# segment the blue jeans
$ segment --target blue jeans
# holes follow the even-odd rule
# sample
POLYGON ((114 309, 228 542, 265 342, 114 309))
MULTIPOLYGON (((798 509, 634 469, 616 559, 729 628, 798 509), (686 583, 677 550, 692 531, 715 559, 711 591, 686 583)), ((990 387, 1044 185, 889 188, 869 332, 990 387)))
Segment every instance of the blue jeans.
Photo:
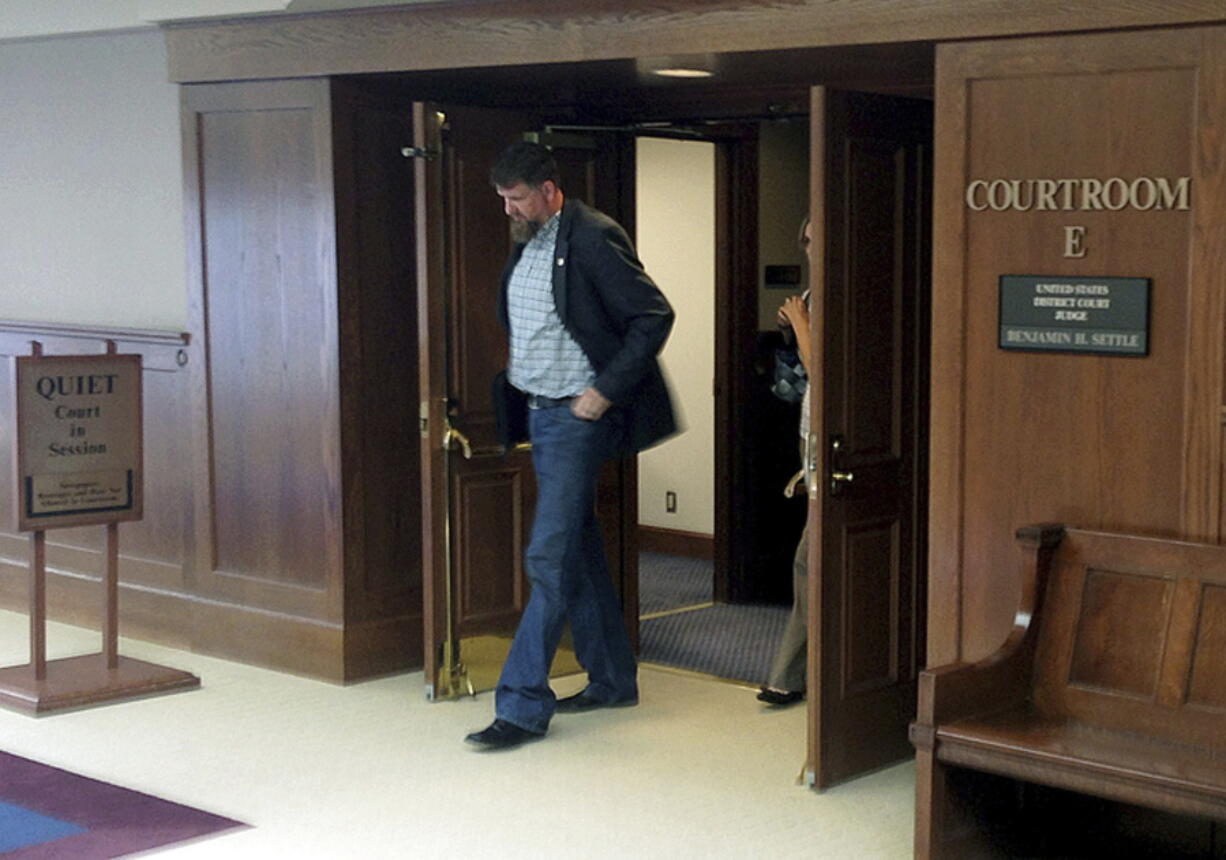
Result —
POLYGON ((532 589, 496 689, 496 716, 527 730, 543 734, 553 716, 556 700, 547 679, 565 624, 569 619, 577 659, 589 676, 588 693, 599 701, 618 702, 637 699, 637 664, 623 623, 620 604, 610 576, 600 528, 595 515, 596 488, 603 463, 614 455, 623 430, 620 414, 612 410, 596 423, 575 418, 567 406, 530 410, 529 421, 537 486, 537 505, 525 563, 532 589))

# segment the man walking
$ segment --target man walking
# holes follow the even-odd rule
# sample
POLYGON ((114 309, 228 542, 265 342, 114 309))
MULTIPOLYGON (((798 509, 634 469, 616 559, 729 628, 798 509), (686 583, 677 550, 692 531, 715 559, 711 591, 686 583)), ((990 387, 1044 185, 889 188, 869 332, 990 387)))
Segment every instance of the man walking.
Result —
POLYGON ((504 205, 516 243, 503 274, 498 315, 510 334, 510 357, 506 378, 494 386, 510 442, 521 441, 515 427, 528 429, 538 490, 536 512, 525 562, 532 589, 496 689, 496 719, 487 729, 466 736, 468 742, 486 749, 509 748, 543 736, 554 713, 638 704, 637 667, 608 568, 595 511, 596 485, 604 461, 648 448, 676 430, 671 401, 656 358, 672 327, 673 310, 640 263, 624 230, 609 217, 563 195, 555 161, 546 146, 521 141, 508 147, 491 170, 491 180, 504 205), (570 623, 577 659, 589 675, 588 685, 577 695, 557 700, 548 683, 549 670, 566 622, 570 623))

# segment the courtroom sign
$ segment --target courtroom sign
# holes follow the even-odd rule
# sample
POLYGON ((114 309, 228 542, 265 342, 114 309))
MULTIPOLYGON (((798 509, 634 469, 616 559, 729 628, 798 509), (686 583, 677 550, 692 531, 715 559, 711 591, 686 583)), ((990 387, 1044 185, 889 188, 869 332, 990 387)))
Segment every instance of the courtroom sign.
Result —
POLYGON ((66 356, 24 356, 16 358, 17 435, 16 448, 18 529, 24 531, 140 519, 143 513, 141 356, 107 354, 66 356))
POLYGON ((999 345, 1001 349, 1052 351, 1124 356, 1146 356, 1149 349, 1149 303, 1150 281, 1146 278, 1005 275, 1000 277, 999 345))

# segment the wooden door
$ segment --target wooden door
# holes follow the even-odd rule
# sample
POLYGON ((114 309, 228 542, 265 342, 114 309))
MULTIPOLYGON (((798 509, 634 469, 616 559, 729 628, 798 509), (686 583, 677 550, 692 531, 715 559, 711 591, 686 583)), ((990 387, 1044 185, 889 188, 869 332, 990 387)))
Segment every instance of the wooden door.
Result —
POLYGON ((816 256, 812 274, 815 381, 809 455, 815 478, 810 490, 810 776, 819 789, 911 754, 906 730, 915 712, 916 678, 923 657, 927 383, 931 106, 929 102, 815 88, 812 106, 812 203, 816 256))
MULTIPOLYGON (((504 211, 487 178, 490 166, 504 148, 534 127, 532 118, 510 110, 418 104, 414 106, 416 179, 421 408, 425 670, 428 696, 442 698, 494 687, 529 590, 522 559, 534 508, 534 480, 528 450, 503 451, 496 437, 490 382, 507 361, 507 337, 496 317, 502 270, 511 245, 504 211)), ((598 499, 611 570, 623 599, 632 636, 637 633, 637 556, 634 551, 635 493, 633 458, 608 466, 598 499)), ((621 170, 608 147, 583 148, 572 142, 556 142, 564 189, 572 196, 609 209, 617 204, 609 189, 619 187, 621 170)), ((554 665, 555 674, 579 670, 572 654, 563 646, 554 665)))
POLYGON ((497 653, 496 640, 511 634, 527 598, 522 561, 532 503, 532 473, 528 454, 503 451, 496 438, 489 381, 506 363, 506 338, 496 318, 497 293, 510 239, 502 210, 487 182, 488 168, 499 152, 527 128, 527 120, 512 112, 415 104, 416 185, 423 495, 424 645, 427 694, 436 699, 494 685, 499 655, 479 653, 487 646, 497 653))

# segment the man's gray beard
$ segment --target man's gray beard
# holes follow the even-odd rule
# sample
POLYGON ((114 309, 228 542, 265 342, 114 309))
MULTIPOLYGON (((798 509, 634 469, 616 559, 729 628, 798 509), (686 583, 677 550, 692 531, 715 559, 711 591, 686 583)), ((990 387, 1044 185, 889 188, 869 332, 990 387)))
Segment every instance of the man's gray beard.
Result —
POLYGON ((514 242, 519 243, 527 243, 539 230, 541 225, 531 220, 511 221, 511 235, 514 242))

